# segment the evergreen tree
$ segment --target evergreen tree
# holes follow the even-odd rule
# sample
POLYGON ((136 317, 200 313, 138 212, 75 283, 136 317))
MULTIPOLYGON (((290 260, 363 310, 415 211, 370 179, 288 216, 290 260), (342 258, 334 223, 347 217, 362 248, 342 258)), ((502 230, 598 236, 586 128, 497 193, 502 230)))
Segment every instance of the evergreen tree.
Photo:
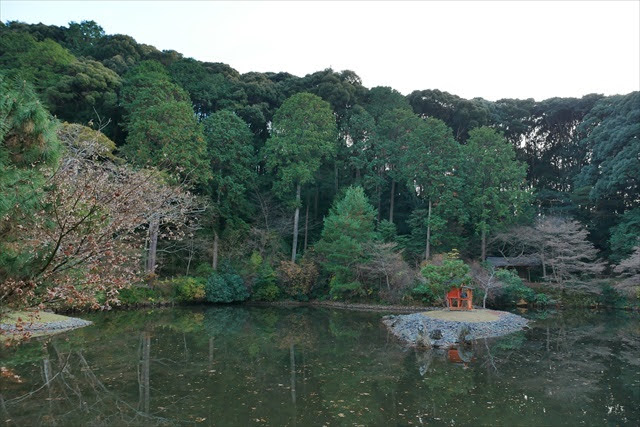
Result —
POLYGON ((132 71, 125 82, 123 94, 124 105, 127 112, 126 129, 128 133, 125 145, 122 150, 129 160, 141 166, 148 165, 156 166, 178 176, 182 179, 197 184, 205 184, 211 175, 207 159, 206 148, 201 126, 197 122, 186 93, 171 81, 161 65, 153 62, 142 64, 132 71))
POLYGON ((213 208, 217 224, 214 228, 213 268, 217 269, 218 251, 218 235, 222 231, 223 223, 228 219, 236 216, 242 211, 247 209, 246 193, 249 186, 253 184, 255 179, 255 166, 252 142, 253 136, 245 122, 234 113, 228 110, 223 110, 213 114, 203 121, 204 134, 207 144, 207 151, 211 166, 211 178, 209 186, 211 197, 214 203, 213 208))
POLYGON ((336 202, 325 219, 321 239, 315 246, 316 250, 324 258, 323 267, 332 274, 330 285, 332 295, 336 297, 340 295, 353 295, 361 293, 363 284, 358 281, 356 266, 365 262, 367 255, 365 248, 367 244, 378 238, 375 229, 375 222, 376 212, 368 201, 363 189, 359 187, 349 187, 346 191, 344 197, 336 202))
POLYGON ((290 193, 292 188, 295 188, 295 207, 291 261, 295 262, 297 247, 299 214, 302 186, 314 181, 316 172, 320 167, 323 161, 335 156, 337 133, 334 115, 329 104, 315 95, 307 93, 299 93, 287 99, 274 115, 271 136, 267 141, 265 148, 265 154, 268 168, 277 174, 272 188, 281 197, 286 198, 290 193))
POLYGON ((453 137, 451 129, 447 127, 445 123, 437 119, 429 118, 419 124, 415 131, 407 139, 407 147, 402 160, 402 168, 408 180, 408 187, 415 190, 417 196, 423 200, 427 206, 426 219, 427 232, 425 250, 425 259, 429 260, 430 252, 432 225, 444 222, 442 217, 445 213, 444 205, 447 201, 452 202, 459 188, 458 176, 460 147, 453 137), (433 213, 434 203, 437 213, 433 213))
POLYGON ((530 201, 531 193, 525 188, 526 166, 515 159, 515 150, 498 132, 486 127, 470 130, 467 144, 462 148, 463 161, 461 165, 462 193, 465 209, 465 215, 475 231, 481 235, 481 260, 486 259, 486 248, 487 236, 494 228, 515 222, 518 217, 523 215, 530 201))
MULTIPOLYGON (((0 73, 0 285, 9 278, 26 279, 30 274, 28 264, 33 254, 22 253, 21 246, 17 244, 21 239, 22 230, 29 226, 33 218, 33 213, 38 207, 44 192, 43 187, 45 183, 42 168, 56 164, 60 151, 60 146, 55 133, 56 125, 50 115, 37 98, 31 86, 24 81, 16 81, 8 80, 0 73)), ((0 304, 5 299, 0 291, 0 304)))

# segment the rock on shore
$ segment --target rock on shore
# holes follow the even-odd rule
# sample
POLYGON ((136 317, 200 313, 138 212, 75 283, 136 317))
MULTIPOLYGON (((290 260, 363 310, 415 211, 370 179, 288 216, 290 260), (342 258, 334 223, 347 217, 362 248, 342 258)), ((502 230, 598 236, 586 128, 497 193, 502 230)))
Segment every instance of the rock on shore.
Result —
POLYGON ((427 347, 449 347, 464 341, 471 341, 476 339, 502 336, 523 329, 527 324, 527 319, 511 313, 491 310, 476 310, 465 313, 484 314, 491 320, 478 320, 461 312, 453 312, 445 318, 438 318, 439 313, 446 314, 445 311, 435 311, 402 315, 390 315, 383 317, 383 322, 395 336, 410 346, 427 347))

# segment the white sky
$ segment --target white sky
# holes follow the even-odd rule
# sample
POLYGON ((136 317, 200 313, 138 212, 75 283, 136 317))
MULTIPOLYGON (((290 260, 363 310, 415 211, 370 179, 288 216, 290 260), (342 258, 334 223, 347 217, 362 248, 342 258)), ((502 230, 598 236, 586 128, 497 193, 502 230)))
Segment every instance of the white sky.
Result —
POLYGON ((361 77, 365 86, 389 85, 405 94, 417 89, 440 89, 466 98, 481 97, 491 100, 503 98, 534 98, 538 100, 556 96, 581 96, 588 93, 621 94, 640 89, 640 1, 570 2, 350 2, 178 2, 22 1, 0 0, 0 20, 65 25, 70 21, 95 20, 110 34, 123 33, 161 49, 173 49, 197 60, 227 63, 242 73, 250 71, 285 71, 300 76, 330 67, 336 70, 351 69, 361 77))

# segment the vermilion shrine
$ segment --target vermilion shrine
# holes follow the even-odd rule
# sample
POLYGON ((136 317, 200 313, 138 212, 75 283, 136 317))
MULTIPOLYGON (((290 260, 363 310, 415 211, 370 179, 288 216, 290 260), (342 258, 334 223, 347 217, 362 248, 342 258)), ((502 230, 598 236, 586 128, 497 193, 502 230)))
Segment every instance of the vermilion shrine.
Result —
POLYGON ((447 294, 447 301, 449 310, 472 310, 472 304, 473 292, 472 288, 465 286, 452 288, 447 294))

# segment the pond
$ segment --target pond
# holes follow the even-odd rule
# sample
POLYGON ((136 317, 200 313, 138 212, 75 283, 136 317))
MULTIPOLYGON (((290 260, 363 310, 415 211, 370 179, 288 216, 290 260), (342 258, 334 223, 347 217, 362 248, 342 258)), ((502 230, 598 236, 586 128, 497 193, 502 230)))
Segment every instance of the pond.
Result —
POLYGON ((92 326, 43 339, 36 339, 15 349, 0 349, 0 422, 7 425, 175 425, 192 424, 230 426, 298 426, 515 425, 640 425, 640 317, 637 313, 565 312, 537 312, 524 314, 532 320, 531 329, 450 352, 406 349, 392 338, 379 320, 385 314, 306 307, 196 306, 192 307, 109 312, 83 316, 96 323, 92 326))

